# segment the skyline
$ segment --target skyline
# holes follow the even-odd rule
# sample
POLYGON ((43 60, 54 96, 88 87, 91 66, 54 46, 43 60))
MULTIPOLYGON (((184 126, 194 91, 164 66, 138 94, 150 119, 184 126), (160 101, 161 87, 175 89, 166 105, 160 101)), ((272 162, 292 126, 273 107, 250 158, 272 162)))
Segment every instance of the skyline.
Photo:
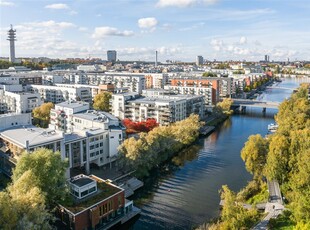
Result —
POLYGON ((263 60, 265 55, 270 55, 270 60, 305 60, 309 58, 310 50, 309 31, 305 31, 304 25, 310 21, 309 12, 310 8, 306 0, 300 0, 292 2, 275 0, 271 1, 262 0, 249 3, 243 0, 140 0, 117 0, 112 2, 90 1, 28 1, 0 0, 0 27, 1 41, 0 56, 9 57, 9 43, 6 39, 8 30, 12 23, 17 32, 16 57, 32 57, 69 58, 77 57, 82 58, 99 58, 106 59, 106 50, 116 50, 118 60, 135 60, 154 61, 156 49, 158 53, 158 61, 163 62, 167 60, 196 61, 196 56, 200 55, 209 60, 243 60, 256 61, 263 60))

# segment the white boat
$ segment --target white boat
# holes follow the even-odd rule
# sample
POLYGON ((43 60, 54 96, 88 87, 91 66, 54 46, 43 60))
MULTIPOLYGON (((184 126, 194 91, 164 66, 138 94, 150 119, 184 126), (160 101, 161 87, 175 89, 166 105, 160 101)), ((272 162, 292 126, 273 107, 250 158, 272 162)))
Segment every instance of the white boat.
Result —
POLYGON ((272 123, 268 125, 268 130, 271 132, 275 132, 277 130, 278 126, 279 125, 275 124, 272 123))

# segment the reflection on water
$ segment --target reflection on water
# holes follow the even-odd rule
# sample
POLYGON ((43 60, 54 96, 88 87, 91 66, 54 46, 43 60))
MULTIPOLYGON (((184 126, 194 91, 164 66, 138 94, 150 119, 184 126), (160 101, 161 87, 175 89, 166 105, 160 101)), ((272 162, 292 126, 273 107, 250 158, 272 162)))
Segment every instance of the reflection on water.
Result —
MULTIPOLYGON (((144 188, 137 193, 134 198, 134 203, 142 209, 141 218, 134 224, 134 229, 189 229, 213 218, 218 216, 220 196, 218 192, 222 185, 227 184, 232 190, 237 191, 246 185, 247 181, 251 179, 251 175, 245 170, 244 164, 240 156, 240 152, 249 135, 256 134, 266 135, 267 131, 267 125, 274 122, 274 117, 276 110, 267 110, 266 116, 263 116, 261 109, 253 109, 247 109, 246 115, 234 115, 226 121, 209 136, 205 138, 200 138, 194 145, 172 158, 171 163, 166 165, 159 169, 154 170, 150 177, 146 180, 144 188)), ((288 90, 271 89, 265 93, 272 100, 277 101, 281 101, 292 93, 288 90)), ((293 86, 298 85, 299 81, 288 80, 278 85, 293 86)))

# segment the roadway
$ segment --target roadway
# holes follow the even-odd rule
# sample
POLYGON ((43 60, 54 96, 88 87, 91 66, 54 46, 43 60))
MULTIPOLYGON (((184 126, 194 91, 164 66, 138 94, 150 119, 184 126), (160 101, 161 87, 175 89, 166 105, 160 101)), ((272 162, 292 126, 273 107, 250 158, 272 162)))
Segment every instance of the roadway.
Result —
POLYGON ((262 101, 246 99, 233 99, 233 103, 232 106, 238 106, 253 107, 266 108, 270 108, 277 109, 279 107, 280 103, 281 102, 266 101, 262 101))

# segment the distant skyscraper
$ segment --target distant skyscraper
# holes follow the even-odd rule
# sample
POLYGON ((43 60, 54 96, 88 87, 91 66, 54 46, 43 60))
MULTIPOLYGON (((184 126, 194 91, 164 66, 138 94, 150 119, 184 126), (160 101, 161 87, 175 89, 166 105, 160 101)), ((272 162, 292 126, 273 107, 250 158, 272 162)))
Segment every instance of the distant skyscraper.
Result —
POLYGON ((112 63, 116 62, 117 54, 118 53, 114 50, 108 50, 107 53, 107 60, 110 62, 114 62, 112 63))
POLYGON ((155 51, 155 67, 157 67, 157 66, 158 62, 157 64, 158 60, 158 51, 155 51))
POLYGON ((203 64, 203 57, 201 56, 197 56, 196 59, 196 65, 199 66, 203 64))
POLYGON ((269 62, 269 55, 265 55, 265 62, 269 62))
POLYGON ((16 30, 13 30, 13 26, 11 24, 11 28, 8 32, 8 39, 6 40, 10 41, 10 54, 9 61, 14 63, 15 61, 15 48, 16 34, 16 30))

